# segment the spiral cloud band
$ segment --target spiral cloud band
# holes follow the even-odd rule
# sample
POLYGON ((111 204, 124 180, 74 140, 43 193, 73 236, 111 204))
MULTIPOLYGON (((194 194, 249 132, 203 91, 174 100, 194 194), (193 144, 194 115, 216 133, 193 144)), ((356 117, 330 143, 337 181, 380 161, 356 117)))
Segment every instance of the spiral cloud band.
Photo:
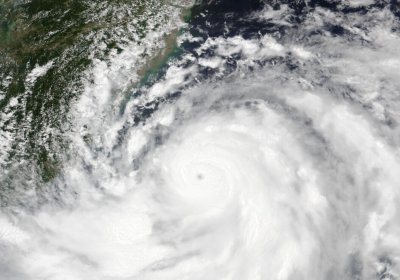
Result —
POLYGON ((217 21, 218 15, 199 14, 188 29, 179 36, 180 56, 171 60, 157 80, 142 87, 127 100, 104 101, 104 106, 88 106, 90 100, 112 100, 109 86, 88 91, 76 105, 76 126, 70 134, 74 154, 47 194, 53 201, 35 209, 33 214, 23 210, 16 215, 0 215, 0 244, 4 253, 0 254, 0 270, 5 279, 98 280, 147 279, 209 279, 244 280, 282 279, 400 279, 400 173, 399 136, 400 40, 398 19, 389 7, 356 1, 342 4, 332 10, 327 7, 316 7, 295 19, 295 7, 283 5, 278 9, 268 5, 235 18, 235 12, 226 14, 223 22, 217 21))

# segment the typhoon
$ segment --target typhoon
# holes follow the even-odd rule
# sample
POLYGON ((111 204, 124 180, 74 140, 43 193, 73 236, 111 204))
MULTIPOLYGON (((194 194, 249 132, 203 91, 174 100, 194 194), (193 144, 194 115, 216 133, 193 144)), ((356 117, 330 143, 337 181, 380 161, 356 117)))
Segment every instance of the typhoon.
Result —
POLYGON ((214 1, 192 2, 190 18, 184 21, 177 11, 163 26, 163 32, 174 33, 175 46, 171 47, 155 29, 150 30, 142 43, 129 43, 106 62, 99 59, 87 70, 82 93, 72 101, 68 113, 70 125, 63 133, 69 144, 59 172, 39 189, 25 189, 32 195, 24 197, 47 197, 34 203, 3 206, 0 218, 0 280, 257 280, 400 280, 400 5, 395 1, 354 0, 342 1, 214 1), (164 48, 173 48, 157 67, 144 73, 139 66, 148 63, 139 55, 158 42, 164 48))

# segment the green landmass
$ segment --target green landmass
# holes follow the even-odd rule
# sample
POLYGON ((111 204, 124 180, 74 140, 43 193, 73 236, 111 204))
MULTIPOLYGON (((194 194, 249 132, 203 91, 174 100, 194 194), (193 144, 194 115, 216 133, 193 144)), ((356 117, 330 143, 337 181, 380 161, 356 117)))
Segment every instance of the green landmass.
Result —
MULTIPOLYGON (((92 64, 94 58, 107 61, 109 54, 113 51, 120 53, 128 42, 142 39, 149 30, 148 19, 157 16, 165 5, 169 5, 168 1, 150 0, 121 0, 99 1, 67 0, 42 0, 20 1, 0 0, 0 113, 7 114, 7 119, 0 120, 0 130, 11 134, 12 142, 11 149, 7 151, 7 162, 0 164, 0 201, 4 205, 9 202, 8 192, 16 191, 16 181, 22 191, 31 188, 35 179, 37 186, 50 181, 57 176, 62 165, 62 154, 68 150, 68 141, 62 134, 70 128, 69 112, 72 101, 77 99, 82 92, 82 75, 92 64), (32 70, 45 65, 50 65, 49 69, 41 74, 31 78, 32 70), (101 43, 107 48, 93 48, 101 43), (29 79, 35 79, 31 83, 29 79)), ((176 48, 175 41, 178 31, 165 35, 166 48, 150 59, 139 71, 144 76, 156 70, 176 48)), ((156 24, 153 28, 159 28, 156 24)))

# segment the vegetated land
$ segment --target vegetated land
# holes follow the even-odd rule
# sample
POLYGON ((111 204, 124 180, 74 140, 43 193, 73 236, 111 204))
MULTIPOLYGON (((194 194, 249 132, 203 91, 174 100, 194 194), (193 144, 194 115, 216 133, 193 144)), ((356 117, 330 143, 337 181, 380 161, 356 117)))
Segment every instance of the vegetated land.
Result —
POLYGON ((90 1, 76 0, 40 0, 22 1, 0 0, 0 140, 0 202, 4 206, 11 202, 9 193, 26 192, 51 180, 58 174, 62 152, 68 149, 68 142, 62 135, 69 127, 70 121, 68 117, 71 102, 78 97, 82 91, 82 76, 84 71, 90 68, 94 59, 107 60, 110 52, 121 52, 126 44, 133 41, 140 41, 150 29, 157 29, 158 25, 148 26, 148 18, 160 17, 159 24, 166 20, 166 15, 162 13, 163 7, 170 4, 164 1, 154 0, 141 1, 137 0, 90 1))

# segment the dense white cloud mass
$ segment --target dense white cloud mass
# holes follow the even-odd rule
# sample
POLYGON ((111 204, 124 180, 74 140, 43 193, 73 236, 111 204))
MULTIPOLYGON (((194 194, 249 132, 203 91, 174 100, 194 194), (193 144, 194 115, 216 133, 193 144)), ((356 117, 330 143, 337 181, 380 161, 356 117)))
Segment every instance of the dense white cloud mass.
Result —
MULTIPOLYGON (((114 112, 115 104, 110 97, 94 109, 88 93, 77 105, 77 128, 71 135, 74 154, 55 184, 59 199, 56 203, 44 205, 33 214, 22 211, 17 216, 0 216, 0 272, 8 279, 37 280, 196 279, 258 280, 269 279, 400 279, 400 172, 399 137, 400 41, 398 21, 388 9, 371 8, 367 12, 346 14, 317 7, 308 13, 302 24, 292 28, 283 37, 265 33, 250 39, 240 35, 200 38, 186 32, 179 39, 180 43, 200 42, 198 47, 171 62, 164 76, 126 103, 124 113, 114 112), (341 25, 343 36, 337 36, 327 31, 327 26, 341 25), (79 113, 98 108, 101 112, 90 112, 91 118, 79 113), (213 73, 205 78, 204 71, 213 73)), ((262 22, 267 21, 290 27, 291 8, 283 5, 278 12, 267 6, 261 11, 251 14, 247 20, 262 22)), ((345 6, 362 6, 361 1, 348 2, 345 6)), ((103 72, 99 79, 108 79, 103 72)))

